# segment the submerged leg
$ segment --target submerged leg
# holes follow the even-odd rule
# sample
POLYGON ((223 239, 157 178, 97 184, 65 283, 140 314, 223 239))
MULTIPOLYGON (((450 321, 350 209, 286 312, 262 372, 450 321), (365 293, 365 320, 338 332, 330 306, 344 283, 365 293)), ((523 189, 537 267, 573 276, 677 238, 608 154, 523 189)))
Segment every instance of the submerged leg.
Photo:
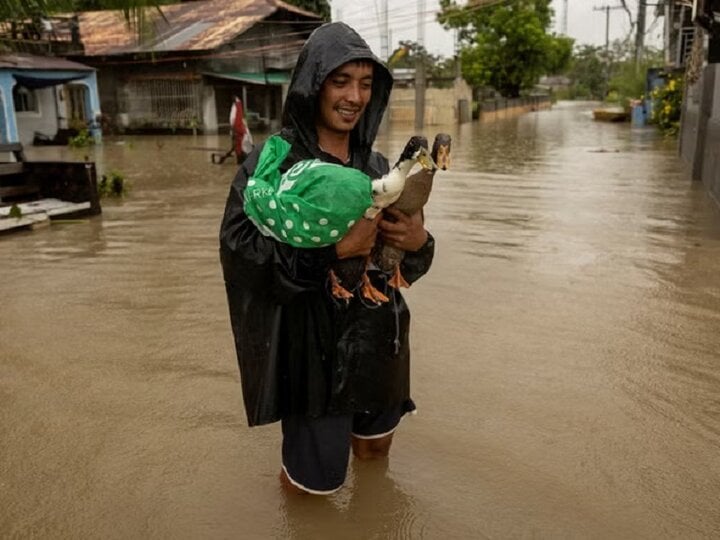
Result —
POLYGON ((279 478, 282 488, 288 493, 296 495, 304 495, 308 494, 308 492, 294 485, 290 480, 284 470, 281 469, 279 476, 279 478))
POLYGON ((364 439, 353 436, 352 439, 352 450, 356 458, 363 460, 370 460, 388 457, 393 438, 393 432, 383 437, 374 439, 364 439))

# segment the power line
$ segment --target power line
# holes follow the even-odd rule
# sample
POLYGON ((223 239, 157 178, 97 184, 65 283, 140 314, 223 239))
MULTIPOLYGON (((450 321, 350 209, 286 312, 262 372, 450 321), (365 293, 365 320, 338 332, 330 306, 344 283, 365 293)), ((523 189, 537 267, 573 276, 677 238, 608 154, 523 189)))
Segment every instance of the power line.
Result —
POLYGON ((607 54, 609 50, 609 39, 610 17, 610 11, 621 9, 627 9, 623 6, 616 6, 605 5, 603 6, 599 6, 593 7, 593 11, 605 11, 606 15, 606 41, 605 45, 606 53, 607 54))

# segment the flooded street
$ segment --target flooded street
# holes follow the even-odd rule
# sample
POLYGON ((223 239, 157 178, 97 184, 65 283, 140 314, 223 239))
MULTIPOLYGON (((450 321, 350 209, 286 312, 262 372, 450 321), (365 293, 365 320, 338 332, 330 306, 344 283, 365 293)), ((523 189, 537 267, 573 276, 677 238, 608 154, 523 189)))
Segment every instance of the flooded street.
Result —
MULTIPOLYGON (((720 213, 702 187, 685 178, 672 141, 651 130, 591 121, 589 104, 559 104, 552 109, 512 119, 445 127, 453 136, 453 170, 439 173, 425 217, 438 242, 434 267, 406 293, 413 315, 412 391, 420 413, 401 422, 389 463, 351 463, 347 486, 331 498, 287 498, 279 487, 280 425, 249 429, 246 424, 218 254, 218 228, 235 165, 211 165, 208 149, 229 145, 225 137, 109 137, 102 147, 87 151, 102 170, 120 169, 133 185, 124 201, 103 201, 103 216, 0 237, 0 536, 58 538, 571 538, 718 538, 720 527, 720 213)), ((396 128, 380 137, 376 146, 394 160, 412 131, 396 128)), ((64 148, 27 148, 28 158, 58 157, 82 159, 83 151, 64 148)))

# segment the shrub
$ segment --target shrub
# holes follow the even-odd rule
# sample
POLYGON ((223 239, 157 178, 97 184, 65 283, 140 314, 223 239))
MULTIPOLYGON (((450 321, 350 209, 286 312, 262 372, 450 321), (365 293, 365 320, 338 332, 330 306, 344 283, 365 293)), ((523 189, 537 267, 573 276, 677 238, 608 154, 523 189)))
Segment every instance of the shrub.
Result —
POLYGON ((98 192, 101 197, 109 196, 116 197, 121 197, 128 193, 129 185, 122 173, 118 171, 113 170, 108 172, 108 174, 103 174, 98 185, 98 192))
POLYGON ((679 129, 683 95, 683 80, 681 75, 672 75, 667 78, 665 85, 657 88, 653 91, 651 95, 655 103, 652 117, 652 121, 657 124, 660 130, 667 135, 674 135, 678 133, 679 129))
POLYGON ((78 148, 87 147, 91 145, 95 142, 93 137, 92 137, 87 129, 84 128, 79 131, 77 135, 69 138, 68 143, 69 147, 78 148))

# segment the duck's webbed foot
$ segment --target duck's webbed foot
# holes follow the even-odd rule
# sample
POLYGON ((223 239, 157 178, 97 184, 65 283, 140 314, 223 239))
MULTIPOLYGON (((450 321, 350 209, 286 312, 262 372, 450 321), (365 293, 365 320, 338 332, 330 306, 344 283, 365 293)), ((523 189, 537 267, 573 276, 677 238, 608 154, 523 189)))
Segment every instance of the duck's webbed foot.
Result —
POLYGON ((361 293, 363 297, 377 304, 388 302, 389 298, 384 294, 372 285, 369 277, 365 271, 362 277, 362 284, 361 293))
POLYGON ((348 303, 353 296, 353 294, 342 286, 334 271, 330 269, 329 274, 331 285, 331 292, 334 297, 345 300, 348 303))
POLYGON ((392 277, 388 281, 388 285, 396 289, 403 288, 408 288, 411 286, 405 279, 402 275, 400 269, 399 263, 395 268, 392 277))

